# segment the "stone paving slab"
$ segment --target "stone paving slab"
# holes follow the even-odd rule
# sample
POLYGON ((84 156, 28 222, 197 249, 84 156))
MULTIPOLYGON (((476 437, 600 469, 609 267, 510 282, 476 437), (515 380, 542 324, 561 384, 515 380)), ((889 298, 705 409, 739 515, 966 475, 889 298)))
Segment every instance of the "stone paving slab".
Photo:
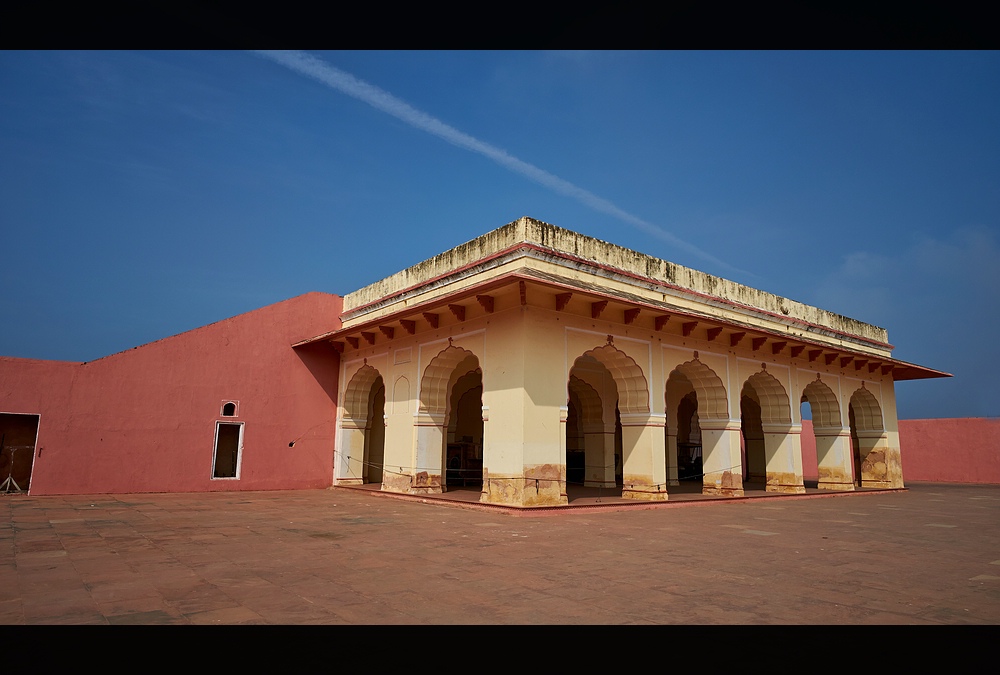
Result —
POLYGON ((568 509, 560 512, 511 514, 468 504, 394 499, 362 490, 337 490, 53 497, 0 496, 0 624, 228 624, 397 624, 401 625, 516 624, 758 624, 955 625, 1000 624, 1000 486, 918 484, 901 491, 850 494, 832 498, 768 496, 762 499, 688 501, 651 509, 568 509))

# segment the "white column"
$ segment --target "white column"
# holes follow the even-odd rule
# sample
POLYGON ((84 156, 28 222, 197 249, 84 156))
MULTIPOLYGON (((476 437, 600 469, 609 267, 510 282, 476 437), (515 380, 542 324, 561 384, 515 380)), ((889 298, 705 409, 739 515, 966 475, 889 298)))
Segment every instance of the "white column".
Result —
POLYGON ((801 425, 772 423, 763 424, 766 463, 766 491, 771 492, 798 494, 805 494, 801 452, 801 425))
POLYGON ((853 470, 851 438, 849 429, 842 427, 814 427, 816 442, 818 473, 818 488, 832 490, 853 491, 855 487, 853 470))
POLYGON ((583 424, 585 455, 585 487, 615 488, 614 425, 607 425, 601 422, 583 424))
POLYGON ((703 493, 730 496, 743 496, 742 467, 740 444, 741 424, 739 420, 719 420, 701 418, 700 423, 703 452, 703 493))
POLYGON ((334 485, 362 485, 364 481, 364 455, 366 440, 366 435, 363 427, 364 421, 359 421, 346 416, 342 419, 338 447, 338 455, 335 462, 335 470, 334 485))
POLYGON ((623 498, 647 501, 666 501, 668 497, 667 492, 667 484, 664 429, 666 420, 664 414, 637 413, 629 414, 621 413, 621 419, 623 442, 623 498))
POLYGON ((433 414, 420 410, 414 417, 414 457, 415 465, 412 470, 409 493, 416 494, 440 493, 444 491, 443 470, 444 442, 447 431, 443 413, 433 414))

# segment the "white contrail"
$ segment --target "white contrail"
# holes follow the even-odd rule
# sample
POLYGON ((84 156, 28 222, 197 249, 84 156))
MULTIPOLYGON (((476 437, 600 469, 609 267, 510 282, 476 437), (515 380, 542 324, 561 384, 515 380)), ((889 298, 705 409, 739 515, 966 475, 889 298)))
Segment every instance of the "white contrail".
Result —
POLYGON ((701 258, 732 271, 747 273, 680 239, 663 229, 623 210, 611 202, 535 166, 510 155, 506 151, 474 138, 415 108, 385 91, 361 80, 311 55, 298 51, 257 51, 256 53, 300 73, 316 79, 332 88, 366 103, 407 123, 416 128, 435 135, 455 145, 480 154, 509 169, 561 194, 568 196, 597 211, 610 215, 630 224, 647 233, 701 258))

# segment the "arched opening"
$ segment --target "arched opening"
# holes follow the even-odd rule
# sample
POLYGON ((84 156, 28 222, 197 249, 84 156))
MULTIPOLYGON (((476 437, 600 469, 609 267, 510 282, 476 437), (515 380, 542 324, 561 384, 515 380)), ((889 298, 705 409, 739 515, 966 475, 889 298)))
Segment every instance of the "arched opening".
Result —
POLYGON ((477 364, 476 368, 458 377, 452 387, 448 419, 448 438, 446 463, 446 487, 470 487, 481 491, 483 479, 483 462, 482 447, 484 426, 482 416, 482 374, 477 364))
POLYGON ((440 492, 445 489, 459 489, 466 488, 482 490, 486 441, 483 420, 483 380, 478 358, 472 352, 452 345, 441 351, 428 365, 421 379, 419 403, 416 426, 417 441, 416 452, 416 465, 410 491, 414 493, 440 492))
POLYGON ((812 424, 813 415, 812 410, 812 405, 804 394, 800 401, 800 418, 802 427, 801 444, 803 467, 803 479, 806 487, 818 487, 818 467, 817 448, 815 428, 812 424))
MULTIPOLYGON (((575 374, 571 374, 569 384, 569 393, 566 428, 566 461, 568 485, 584 486, 587 480, 587 458, 588 436, 591 449, 591 463, 600 465, 603 445, 604 423, 603 418, 604 412, 600 394, 589 384, 575 374)), ((591 466, 592 472, 597 466, 591 466)))
POLYGON ((872 393, 863 386, 852 394, 849 404, 849 420, 852 445, 852 455, 855 472, 855 484, 859 486, 874 486, 882 484, 888 479, 884 445, 880 447, 880 441, 884 440, 885 433, 880 405, 872 393))
POLYGON ((713 370, 696 359, 679 365, 669 373, 665 387, 666 418, 665 433, 665 446, 667 471, 673 485, 686 481, 700 485, 705 493, 738 494, 742 489, 742 473, 738 441, 735 446, 730 445, 729 416, 727 394, 721 380, 713 370))
POLYGON ((381 373, 366 363, 352 377, 345 392, 339 452, 336 464, 336 484, 358 485, 368 483, 382 484, 383 475, 385 427, 385 386, 381 373))
POLYGON ((381 376, 374 381, 369 398, 368 412, 368 421, 365 431, 364 483, 370 483, 381 484, 383 477, 385 430, 385 386, 381 376))
POLYGON ((743 465, 742 473, 744 481, 770 491, 785 492, 803 492, 801 450, 797 441, 798 437, 792 435, 791 410, 789 398, 784 388, 776 378, 763 369, 746 379, 741 392, 741 457, 743 465))
POLYGON ((692 390, 683 397, 678 405, 676 414, 677 426, 677 457, 678 479, 682 481, 694 481, 701 482, 703 474, 703 452, 701 431, 698 416, 698 407, 697 394, 692 390))
POLYGON ((743 478, 745 483, 754 483, 763 486, 766 482, 766 461, 765 440, 761 412, 761 404, 752 386, 745 385, 741 394, 741 454, 743 461, 743 478))
POLYGON ((852 469, 853 481, 856 486, 862 486, 862 474, 861 467, 862 463, 860 438, 859 440, 855 411, 853 404, 849 404, 849 419, 852 454, 852 469))
POLYGON ((857 472, 852 466, 852 453, 849 440, 845 435, 839 401, 832 389, 819 379, 815 379, 804 388, 800 401, 803 423, 802 448, 804 477, 808 480, 815 475, 816 486, 825 489, 851 489, 857 472), (805 433, 807 426, 811 426, 812 434, 805 433))
MULTIPOLYGON (((584 485, 588 487, 621 487, 622 498, 649 501, 666 500, 668 479, 665 472, 660 415, 651 415, 648 384, 643 371, 632 357, 613 345, 610 335, 608 344, 589 350, 576 359, 570 371, 570 387, 575 387, 574 378, 586 383, 596 393, 591 412, 583 418, 585 454, 584 485)), ((584 394, 578 390, 581 400, 584 394)), ((566 454, 562 459, 565 467, 566 454)))
MULTIPOLYGON (((623 445, 619 409, 619 388, 615 374, 626 373, 625 380, 634 386, 639 382, 644 386, 645 378, 635 378, 634 362, 614 347, 606 346, 586 353, 577 358, 570 371, 568 387, 568 408, 566 430, 566 463, 568 484, 591 487, 614 488, 621 485, 623 445)), ((636 394, 632 398, 637 401, 641 396, 636 394)))

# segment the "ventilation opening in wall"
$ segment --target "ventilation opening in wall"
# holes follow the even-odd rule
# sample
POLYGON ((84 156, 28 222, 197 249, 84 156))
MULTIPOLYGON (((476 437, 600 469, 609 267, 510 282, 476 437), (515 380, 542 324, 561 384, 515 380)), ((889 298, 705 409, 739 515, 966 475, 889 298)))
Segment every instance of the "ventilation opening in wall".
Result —
POLYGON ((236 416, 237 412, 237 402, 233 401, 227 401, 223 403, 221 414, 222 416, 231 417, 236 416))
POLYGON ((213 478, 239 478, 239 473, 243 425, 239 423, 230 423, 218 422, 217 424, 213 465, 213 478))

